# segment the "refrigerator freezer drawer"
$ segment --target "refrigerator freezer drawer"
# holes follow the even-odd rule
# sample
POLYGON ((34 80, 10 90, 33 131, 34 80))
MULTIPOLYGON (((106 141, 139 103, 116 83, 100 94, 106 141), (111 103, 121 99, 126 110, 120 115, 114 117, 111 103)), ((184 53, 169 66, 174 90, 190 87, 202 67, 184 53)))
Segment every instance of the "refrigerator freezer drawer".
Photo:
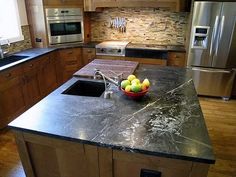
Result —
POLYGON ((215 69, 199 68, 196 67, 192 68, 192 75, 195 87, 197 91, 198 95, 212 96, 216 96, 230 98, 233 84, 235 76, 235 71, 233 70, 225 70, 215 69))

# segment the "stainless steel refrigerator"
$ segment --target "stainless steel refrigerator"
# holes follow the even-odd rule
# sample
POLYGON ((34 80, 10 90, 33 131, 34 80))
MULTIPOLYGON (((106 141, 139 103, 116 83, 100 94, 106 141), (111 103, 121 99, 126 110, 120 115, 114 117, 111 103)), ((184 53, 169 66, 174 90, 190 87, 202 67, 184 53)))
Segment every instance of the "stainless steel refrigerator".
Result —
POLYGON ((236 20, 236 2, 212 2, 196 1, 194 3, 192 23, 191 31, 190 42, 188 53, 188 67, 192 68, 193 79, 198 95, 219 96, 227 100, 230 98, 233 84, 235 76, 236 60, 236 26, 235 28, 236 20))

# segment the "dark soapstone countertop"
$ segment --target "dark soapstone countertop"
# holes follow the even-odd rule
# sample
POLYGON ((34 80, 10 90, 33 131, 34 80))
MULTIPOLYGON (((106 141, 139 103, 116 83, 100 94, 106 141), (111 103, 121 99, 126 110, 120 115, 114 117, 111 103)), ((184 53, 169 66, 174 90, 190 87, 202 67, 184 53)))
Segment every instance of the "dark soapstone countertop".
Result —
POLYGON ((3 66, 1 68, 0 66, 0 71, 4 70, 17 65, 31 60, 49 53, 57 49, 53 48, 33 48, 31 49, 26 50, 19 52, 13 54, 15 55, 24 56, 28 56, 28 57, 17 61, 3 66))
POLYGON ((156 50, 160 51, 173 52, 184 52, 186 51, 184 46, 182 45, 166 45, 150 44, 145 44, 133 43, 129 43, 126 47, 126 49, 133 49, 150 50, 156 50))
POLYGON ((151 83, 150 91, 140 100, 133 100, 127 97, 114 86, 109 89, 113 91, 112 99, 108 99, 92 97, 65 95, 61 93, 78 80, 83 78, 73 78, 67 82, 9 124, 11 128, 43 135, 55 137, 78 142, 117 149, 130 152, 134 152, 164 157, 194 161, 211 164, 215 162, 212 146, 210 141, 204 119, 195 89, 191 77, 191 73, 185 69, 170 67, 163 67, 151 65, 140 65, 135 74, 141 79, 148 78, 151 83))

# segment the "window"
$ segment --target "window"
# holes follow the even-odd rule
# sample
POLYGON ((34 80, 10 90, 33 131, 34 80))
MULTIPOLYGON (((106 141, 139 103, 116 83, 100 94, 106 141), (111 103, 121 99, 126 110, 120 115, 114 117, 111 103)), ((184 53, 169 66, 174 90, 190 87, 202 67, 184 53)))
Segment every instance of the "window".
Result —
POLYGON ((19 13, 17 0, 0 0, 0 42, 1 44, 5 44, 8 42, 13 43, 11 42, 16 42, 24 39, 21 28, 19 13))

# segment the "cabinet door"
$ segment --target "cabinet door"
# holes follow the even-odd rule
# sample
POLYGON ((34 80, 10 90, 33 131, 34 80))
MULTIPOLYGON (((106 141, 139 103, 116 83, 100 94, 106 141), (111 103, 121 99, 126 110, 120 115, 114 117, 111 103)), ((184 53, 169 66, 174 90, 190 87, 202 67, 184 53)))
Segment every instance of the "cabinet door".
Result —
POLYGON ((74 73, 82 67, 82 55, 81 48, 74 48, 72 49, 66 49, 59 51, 59 56, 60 62, 62 73, 63 82, 65 82, 72 77, 74 73))
POLYGON ((96 54, 95 53, 95 48, 83 48, 83 65, 85 65, 89 63, 94 59, 95 59, 96 54))
MULTIPOLYGON (((25 109, 25 105, 26 106, 23 94, 23 81, 22 77, 21 72, 12 71, 8 72, 0 73, 0 129, 3 128, 17 116, 22 113, 25 109), (17 73, 17 76, 13 75, 17 73)), ((20 68, 13 68, 14 70, 18 70, 20 68)))
POLYGON ((44 56, 40 60, 40 64, 39 81, 40 91, 42 96, 44 97, 45 96, 54 90, 57 86, 56 68, 54 55, 52 54, 44 56))
POLYGON ((186 66, 185 53, 175 52, 169 52, 168 55, 168 60, 167 65, 169 66, 184 67, 186 66))
POLYGON ((26 63, 23 65, 24 75, 24 79, 25 81, 23 89, 24 89, 24 96, 26 103, 27 106, 30 107, 41 99, 41 96, 39 84, 39 60, 34 60, 36 61, 31 61, 26 63))

